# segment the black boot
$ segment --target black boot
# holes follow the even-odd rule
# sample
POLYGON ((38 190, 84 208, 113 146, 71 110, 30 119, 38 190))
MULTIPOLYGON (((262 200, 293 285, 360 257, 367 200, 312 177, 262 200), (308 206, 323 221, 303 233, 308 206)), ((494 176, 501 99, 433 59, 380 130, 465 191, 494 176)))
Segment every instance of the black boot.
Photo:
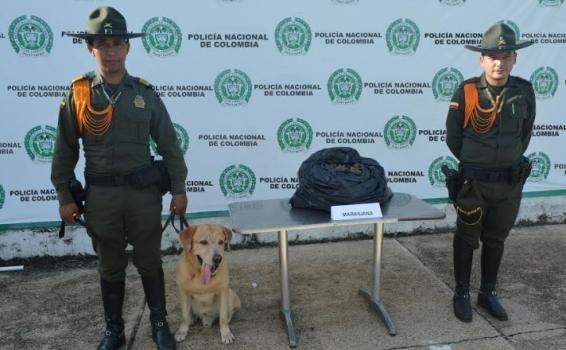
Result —
POLYGON ((156 276, 142 276, 141 278, 147 302, 150 312, 150 318, 152 330, 152 338, 157 345, 158 350, 172 350, 176 349, 176 342, 170 331, 166 318, 165 286, 164 283, 163 272, 161 268, 159 272, 156 276))
POLYGON ((485 241, 482 247, 481 265, 482 275, 480 290, 478 294, 478 305, 484 308, 494 317, 499 320, 504 321, 508 320, 508 314, 498 300, 495 288, 497 279, 498 272, 504 250, 504 246, 503 242, 497 241, 485 241))
POLYGON ((106 325, 104 336, 97 348, 97 350, 111 350, 118 349, 125 344, 124 325, 122 318, 122 308, 125 290, 125 281, 113 282, 108 282, 101 278, 100 282, 106 325))
POLYGON ((469 285, 465 285, 457 284, 455 293, 453 297, 453 307, 455 316, 459 319, 464 322, 472 322, 472 309, 470 299, 469 289, 469 285))
POLYGON ((453 307, 455 316, 463 322, 472 322, 472 310, 469 292, 469 285, 473 255, 473 247, 464 240, 455 235, 453 242, 454 266, 454 271, 456 284, 456 288, 453 300, 453 307))

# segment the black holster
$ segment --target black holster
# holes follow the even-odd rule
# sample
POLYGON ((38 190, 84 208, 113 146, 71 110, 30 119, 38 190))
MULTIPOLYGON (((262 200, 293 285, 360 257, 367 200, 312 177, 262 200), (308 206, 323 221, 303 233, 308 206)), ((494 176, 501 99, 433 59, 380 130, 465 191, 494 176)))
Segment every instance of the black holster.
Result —
POLYGON ((81 182, 76 179, 72 178, 74 179, 70 180, 68 186, 74 201, 78 207, 81 215, 84 211, 84 204, 86 200, 86 192, 81 183, 81 182))
MULTIPOLYGON (((70 192, 72 196, 73 200, 79 209, 79 214, 82 214, 84 211, 84 207, 86 199, 86 191, 83 187, 80 181, 74 178, 69 181, 68 186, 70 192)), ((65 234, 65 227, 66 225, 64 221, 61 221, 59 233, 59 238, 63 238, 65 234)), ((87 230, 88 233, 88 227, 87 230)), ((83 221, 78 221, 81 222, 83 221)))
POLYGON ((511 180, 512 184, 516 184, 520 183, 524 185, 530 175, 532 168, 532 164, 528 157, 522 156, 520 161, 512 167, 511 172, 511 180))
POLYGON ((162 195, 163 195, 171 190, 171 186, 170 177, 166 166, 163 160, 152 160, 151 166, 138 170, 126 176, 126 182, 134 188, 137 189, 143 189, 152 185, 156 185, 162 195))
POLYGON ((441 170, 444 175, 446 179, 446 186, 448 190, 448 194, 449 200, 453 203, 455 203, 458 195, 464 183, 465 179, 459 171, 451 168, 450 168, 445 164, 441 166, 441 170))

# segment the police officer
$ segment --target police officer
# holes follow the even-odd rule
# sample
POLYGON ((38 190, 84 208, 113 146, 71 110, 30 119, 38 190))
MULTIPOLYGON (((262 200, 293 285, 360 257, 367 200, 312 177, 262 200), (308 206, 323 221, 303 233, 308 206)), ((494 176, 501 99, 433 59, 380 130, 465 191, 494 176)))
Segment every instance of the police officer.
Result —
POLYGON ((74 170, 79 157, 79 139, 82 139, 85 165, 86 192, 85 217, 99 261, 100 281, 106 328, 98 349, 116 349, 125 344, 122 310, 125 288, 125 270, 129 261, 125 249, 128 243, 133 246, 133 262, 140 274, 150 314, 152 337, 159 349, 175 349, 175 342, 167 325, 164 281, 160 255, 162 198, 155 180, 155 171, 150 153, 150 137, 156 142, 158 153, 162 155, 169 172, 172 197, 170 209, 183 216, 188 206, 184 183, 188 171, 170 118, 162 101, 146 81, 129 75, 124 65, 130 46, 129 39, 139 37, 144 34, 128 32, 125 17, 113 7, 99 7, 89 15, 86 33, 68 34, 86 40, 88 50, 97 63, 98 73, 87 74, 73 80, 70 92, 61 102, 51 177, 59 198, 61 219, 71 223, 81 216, 67 185, 75 177, 74 170))
POLYGON ((508 315, 498 300, 495 287, 505 241, 516 219, 519 209, 523 184, 530 170, 528 162, 523 155, 528 146, 535 117, 535 100, 533 88, 528 81, 510 74, 517 57, 516 50, 532 45, 530 41, 517 41, 514 31, 507 25, 498 22, 485 32, 479 46, 465 46, 470 50, 480 52, 480 64, 483 69, 482 76, 467 80, 455 91, 450 104, 446 122, 448 147, 460 162, 459 170, 464 182, 454 203, 457 213, 457 231, 453 239, 454 269, 456 285, 453 306, 456 317, 465 322, 471 322, 472 316, 469 288, 473 252, 482 241, 481 262, 481 284, 477 301, 479 306, 487 310, 489 314, 500 320, 508 320, 508 315))

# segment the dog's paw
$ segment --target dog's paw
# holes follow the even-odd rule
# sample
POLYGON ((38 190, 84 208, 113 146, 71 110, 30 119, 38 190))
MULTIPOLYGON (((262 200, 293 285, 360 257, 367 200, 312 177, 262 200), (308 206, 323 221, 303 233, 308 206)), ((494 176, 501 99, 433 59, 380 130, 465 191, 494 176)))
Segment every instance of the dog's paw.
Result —
POLYGON ((181 342, 185 340, 187 336, 188 331, 188 327, 184 326, 180 326, 176 333, 175 334, 175 339, 177 342, 181 342))
POLYGON ((225 328, 227 329, 221 329, 221 334, 222 342, 225 344, 230 344, 234 342, 235 338, 229 328, 225 328))

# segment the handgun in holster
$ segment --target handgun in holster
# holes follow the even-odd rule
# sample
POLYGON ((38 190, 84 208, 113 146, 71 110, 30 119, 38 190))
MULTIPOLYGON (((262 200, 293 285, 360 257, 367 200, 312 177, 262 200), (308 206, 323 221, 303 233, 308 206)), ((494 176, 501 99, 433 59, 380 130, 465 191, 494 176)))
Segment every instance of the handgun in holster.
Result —
POLYGON ((461 173, 457 170, 450 168, 445 164, 441 166, 441 170, 444 175, 446 179, 446 186, 448 190, 448 194, 449 200, 453 203, 455 203, 458 195, 463 185, 465 180, 461 173))

